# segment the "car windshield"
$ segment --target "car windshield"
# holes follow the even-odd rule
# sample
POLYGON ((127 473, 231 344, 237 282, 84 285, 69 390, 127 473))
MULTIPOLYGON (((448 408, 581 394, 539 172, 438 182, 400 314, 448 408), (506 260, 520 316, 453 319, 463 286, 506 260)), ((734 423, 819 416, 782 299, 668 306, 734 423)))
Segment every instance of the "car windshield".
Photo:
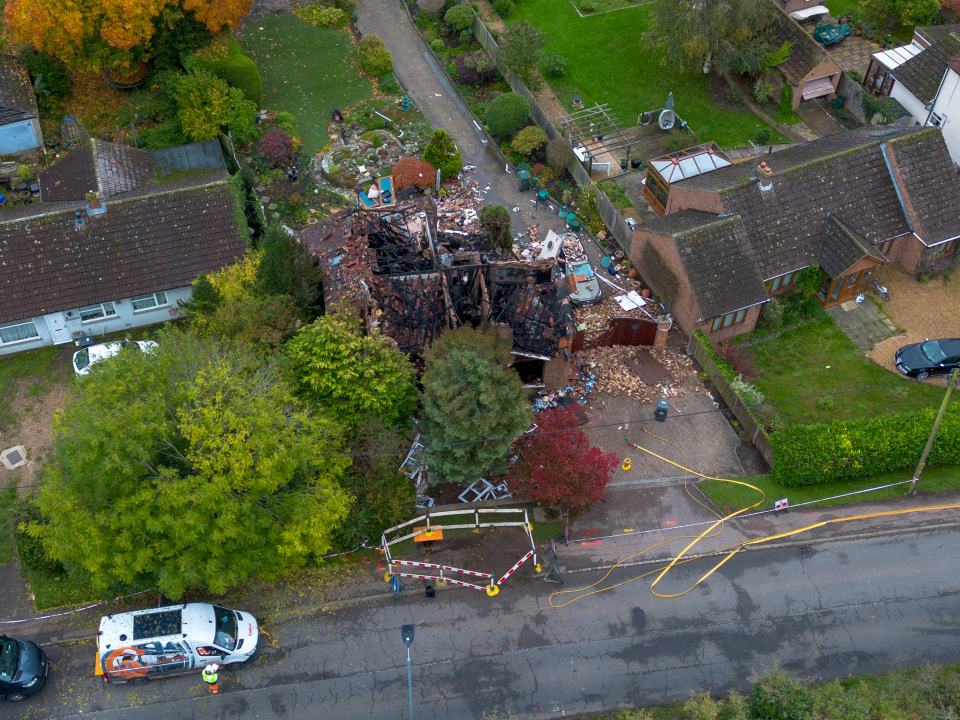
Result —
POLYGON ((0 679, 7 682, 11 681, 17 672, 19 654, 20 653, 18 641, 7 638, 0 638, 0 679))
POLYGON ((89 350, 85 348, 76 353, 75 358, 75 364, 77 369, 82 370, 88 367, 90 363, 89 360, 89 350))
POLYGON ((237 632, 237 621, 235 613, 231 610, 217 606, 213 606, 216 619, 216 625, 215 644, 220 647, 224 648, 231 651, 236 648, 237 632))
POLYGON ((920 349, 924 356, 932 363, 940 363, 946 356, 937 341, 928 341, 921 344, 920 349))

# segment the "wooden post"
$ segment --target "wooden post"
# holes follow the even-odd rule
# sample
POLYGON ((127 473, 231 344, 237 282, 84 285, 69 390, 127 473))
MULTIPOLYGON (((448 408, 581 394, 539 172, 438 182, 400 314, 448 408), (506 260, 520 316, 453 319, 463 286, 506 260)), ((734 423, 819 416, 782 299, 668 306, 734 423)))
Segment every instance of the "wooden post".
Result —
POLYGON ((959 374, 960 374, 960 369, 954 369, 947 384, 947 389, 927 442, 912 479, 910 494, 915 496, 920 477, 937 436, 959 374))

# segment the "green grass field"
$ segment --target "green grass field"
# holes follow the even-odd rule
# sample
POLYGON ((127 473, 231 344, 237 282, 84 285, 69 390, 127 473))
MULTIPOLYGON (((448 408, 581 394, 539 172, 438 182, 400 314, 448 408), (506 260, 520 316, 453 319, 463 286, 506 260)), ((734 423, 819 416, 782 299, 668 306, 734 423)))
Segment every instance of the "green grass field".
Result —
MULTIPOLYGON (((788 498, 792 505, 853 492, 910 479, 912 471, 888 473, 854 481, 845 481, 798 487, 787 487, 773 480, 771 476, 752 476, 739 479, 757 486, 766 494, 765 504, 760 509, 769 508, 775 499, 788 498)), ((758 498, 756 492, 738 485, 710 480, 706 480, 696 486, 722 511, 730 511, 755 503, 758 498)), ((923 473, 917 490, 921 494, 931 494, 960 491, 960 466, 927 467, 923 473)), ((901 497, 907 494, 909 485, 900 485, 895 487, 815 504, 808 508, 849 505, 901 497)))
POLYGON ((626 8, 644 4, 651 0, 567 0, 576 6, 582 15, 586 15, 610 12, 626 8))
POLYGON ((858 418, 924 408, 937 408, 943 395, 943 387, 931 386, 897 376, 873 363, 860 352, 829 317, 820 321, 789 331, 778 337, 764 340, 750 346, 758 376, 755 382, 780 420, 787 424, 796 424, 858 418))
POLYGON ((241 46, 256 62, 262 74, 264 93, 264 106, 276 110, 285 110, 296 116, 303 138, 305 152, 312 154, 328 142, 326 131, 332 109, 348 107, 371 96, 371 83, 359 74, 349 35, 345 31, 317 27, 304 22, 291 13, 281 13, 262 18, 249 24, 241 37, 241 46))
POLYGON ((650 5, 581 18, 569 3, 555 0, 525 0, 518 4, 509 21, 527 20, 538 26, 545 35, 544 53, 559 53, 568 59, 568 70, 565 77, 549 81, 566 108, 574 95, 580 95, 586 105, 609 103, 625 126, 635 126, 639 113, 663 107, 669 92, 674 92, 676 111, 704 141, 714 140, 726 148, 746 145, 766 125, 745 109, 733 110, 719 105, 711 99, 711 88, 714 78, 700 74, 680 74, 674 69, 660 63, 658 54, 644 35, 650 27, 650 5))

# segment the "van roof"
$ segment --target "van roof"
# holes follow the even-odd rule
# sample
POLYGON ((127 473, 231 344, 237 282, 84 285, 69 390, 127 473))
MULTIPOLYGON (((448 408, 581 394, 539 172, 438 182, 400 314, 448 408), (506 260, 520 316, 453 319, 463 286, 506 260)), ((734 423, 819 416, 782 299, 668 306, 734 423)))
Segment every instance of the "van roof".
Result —
POLYGON ((215 613, 212 605, 205 603, 191 603, 109 615, 101 618, 98 636, 98 649, 102 652, 119 647, 157 640, 167 641, 187 638, 197 643, 208 644, 213 642, 215 634, 215 613))

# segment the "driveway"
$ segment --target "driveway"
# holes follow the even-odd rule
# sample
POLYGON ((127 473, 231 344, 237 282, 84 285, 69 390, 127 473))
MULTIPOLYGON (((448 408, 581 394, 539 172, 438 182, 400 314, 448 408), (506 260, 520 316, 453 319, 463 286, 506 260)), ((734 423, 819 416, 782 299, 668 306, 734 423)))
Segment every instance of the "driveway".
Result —
MULTIPOLYGON (((401 624, 417 625, 412 652, 417 720, 477 718, 498 708, 522 718, 550 718, 681 700, 694 691, 745 689, 752 674, 768 670, 777 660, 788 672, 818 680, 881 672, 900 667, 960 661, 959 583, 954 565, 943 554, 960 541, 956 527, 875 540, 837 540, 826 544, 739 554, 696 590, 674 601, 654 598, 642 580, 590 597, 559 610, 549 607, 547 595, 556 588, 520 575, 495 599, 467 590, 442 592, 434 599, 411 593, 370 605, 297 618, 269 628, 273 639, 252 666, 223 672, 221 695, 210 697, 198 676, 165 679, 142 687, 105 685, 91 674, 93 641, 49 648, 54 664, 50 685, 38 698, 5 709, 4 717, 34 720, 64 718, 163 720, 287 720, 324 717, 395 720, 404 714, 406 687, 401 624)), ((663 591, 680 590, 710 566, 692 562, 659 586, 663 591)), ((566 574, 564 590, 598 580, 598 573, 566 574)), ((610 579, 629 580, 644 569, 622 568, 610 579)))
POLYGON ((464 164, 478 167, 473 176, 482 189, 490 186, 484 201, 489 204, 500 204, 512 209, 518 207, 518 212, 511 212, 514 233, 524 231, 530 224, 539 223, 540 238, 545 237, 547 229, 559 230, 564 225, 556 210, 534 205, 532 192, 520 193, 515 173, 505 173, 504 163, 475 123, 470 110, 460 98, 449 79, 421 40, 402 5, 402 0, 360 0, 358 26, 363 34, 375 34, 381 37, 393 57, 395 74, 428 121, 435 127, 447 130, 455 140, 462 152, 464 164))

